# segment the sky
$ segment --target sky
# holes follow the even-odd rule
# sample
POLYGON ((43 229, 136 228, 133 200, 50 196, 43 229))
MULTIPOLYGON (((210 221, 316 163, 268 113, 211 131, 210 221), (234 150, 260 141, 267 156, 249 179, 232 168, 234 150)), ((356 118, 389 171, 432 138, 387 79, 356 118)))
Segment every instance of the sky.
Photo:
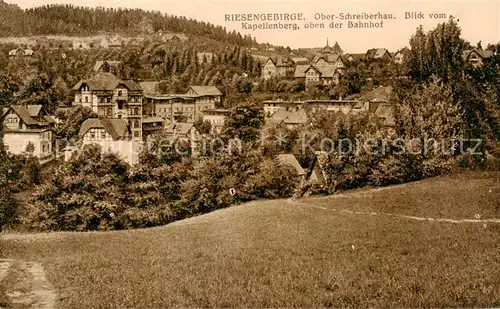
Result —
MULTIPOLYGON (((274 0, 270 1, 226 0, 106 0, 6 0, 6 2, 16 4, 23 8, 60 3, 94 7, 98 6, 111 7, 141 8, 145 10, 154 10, 174 15, 182 16, 223 26, 232 31, 233 29, 243 34, 251 34, 260 43, 269 43, 293 48, 306 47, 323 47, 328 39, 331 46, 336 40, 345 52, 354 53, 364 53, 368 48, 384 47, 393 51, 408 45, 409 39, 419 25, 428 30, 447 20, 451 14, 456 19, 462 30, 462 37, 474 45, 481 40, 483 47, 490 43, 500 43, 500 0, 485 0, 475 1, 471 0, 451 1, 440 0, 436 1, 410 0, 399 1, 391 0, 333 1, 311 0, 274 0), (279 30, 251 30, 243 29, 243 21, 225 21, 225 14, 261 14, 263 13, 302 13, 305 20, 295 22, 301 28, 297 30, 285 29, 279 30), (338 20, 339 14, 374 14, 379 12, 383 14, 392 14, 394 19, 384 20, 381 28, 348 28, 348 20, 338 20), (337 28, 329 28, 330 20, 316 20, 315 16, 322 15, 327 16, 336 16, 337 28), (305 28, 311 24, 318 26, 322 23, 324 28, 305 28), (430 18, 429 14, 439 14, 437 19, 430 18), (405 18, 413 16, 425 18, 405 18)), ((291 21, 277 21, 283 24, 291 21)), ((263 22, 252 22, 256 24, 263 22)))

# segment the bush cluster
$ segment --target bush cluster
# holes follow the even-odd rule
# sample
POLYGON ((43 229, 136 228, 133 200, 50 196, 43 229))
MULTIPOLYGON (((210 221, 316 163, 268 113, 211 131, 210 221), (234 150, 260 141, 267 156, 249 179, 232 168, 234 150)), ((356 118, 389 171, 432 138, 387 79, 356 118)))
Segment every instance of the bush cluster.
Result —
POLYGON ((166 224, 170 222, 254 199, 288 197, 292 195, 298 182, 295 171, 290 168, 282 167, 273 159, 264 159, 258 150, 249 149, 241 152, 225 152, 218 156, 194 158, 188 157, 175 157, 175 160, 156 160, 147 164, 139 164, 131 168, 114 154, 103 153, 98 145, 87 145, 79 155, 58 167, 49 181, 40 186, 25 210, 22 222, 27 229, 36 230, 63 230, 78 231, 101 230, 116 230, 157 226, 166 224))

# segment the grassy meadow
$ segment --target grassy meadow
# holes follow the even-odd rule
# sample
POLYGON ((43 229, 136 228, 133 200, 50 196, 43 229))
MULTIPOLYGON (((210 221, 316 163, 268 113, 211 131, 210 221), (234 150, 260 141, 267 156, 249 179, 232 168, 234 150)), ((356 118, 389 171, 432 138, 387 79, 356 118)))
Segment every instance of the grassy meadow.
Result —
POLYGON ((389 188, 359 190, 329 197, 304 199, 299 201, 285 200, 258 201, 217 211, 157 228, 115 232, 25 234, 5 234, 0 240, 0 257, 14 260, 6 279, 0 283, 0 303, 9 308, 25 308, 23 304, 12 303, 7 296, 23 288, 23 284, 11 283, 27 275, 15 266, 25 260, 41 263, 57 295, 56 307, 69 309, 96 308, 239 307, 301 307, 500 307, 500 223, 455 223, 415 220, 397 215, 428 218, 475 219, 500 218, 500 173, 467 172, 389 188), (364 213, 348 213, 341 210, 364 213))

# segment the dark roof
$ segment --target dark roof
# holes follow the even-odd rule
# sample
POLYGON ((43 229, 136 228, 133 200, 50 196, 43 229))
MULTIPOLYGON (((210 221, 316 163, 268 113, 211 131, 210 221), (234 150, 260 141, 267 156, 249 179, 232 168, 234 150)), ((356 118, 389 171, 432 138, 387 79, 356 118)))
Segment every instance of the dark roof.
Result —
POLYGON ((331 63, 333 63, 337 61, 340 58, 341 61, 344 62, 340 54, 334 53, 326 53, 320 54, 322 53, 316 53, 312 61, 310 62, 315 63, 317 63, 322 57, 326 62, 331 63))
POLYGON ((308 59, 305 57, 292 57, 292 62, 295 64, 305 64, 309 63, 309 59, 308 59))
POLYGON ((322 184, 327 184, 327 175, 325 169, 327 165, 328 159, 328 153, 323 151, 316 151, 314 159, 306 176, 306 180, 322 184))
POLYGON ((352 57, 354 61, 358 61, 364 58, 366 54, 364 53, 360 54, 358 53, 354 53, 352 54, 348 54, 344 55, 344 58, 347 60, 352 57))
POLYGON ((366 58, 369 59, 381 59, 386 53, 390 56, 391 56, 387 49, 383 48, 372 48, 374 49, 369 49, 366 54, 366 58))
POLYGON ((42 109, 42 105, 28 105, 26 107, 31 117, 38 117, 42 109))
POLYGON ((42 126, 47 125, 49 124, 45 121, 40 121, 34 118, 38 116, 38 113, 34 116, 31 115, 29 109, 33 110, 37 110, 38 109, 38 112, 41 108, 41 105, 39 110, 38 108, 33 108, 29 105, 25 107, 26 106, 17 105, 13 105, 9 108, 11 109, 19 116, 26 125, 37 125, 42 126))
POLYGON ((295 77, 305 77, 305 74, 308 70, 313 69, 317 70, 320 74, 321 77, 334 77, 335 74, 337 70, 336 69, 335 65, 331 64, 324 64, 322 65, 315 64, 311 65, 297 65, 295 69, 294 76, 295 77))
POLYGON ((158 81, 141 81, 143 82, 139 82, 139 85, 142 89, 145 95, 156 95, 160 93, 157 90, 158 81))
POLYGON ((143 118, 142 121, 143 125, 145 123, 151 123, 162 122, 162 124, 165 120, 163 118, 157 117, 145 117, 147 118, 143 118))
POLYGON ((139 84, 138 85, 135 81, 128 79, 126 80, 122 80, 122 83, 129 89, 127 90, 134 91, 142 91, 142 89, 139 84))
POLYGON ((165 100, 178 99, 182 99, 185 101, 191 101, 201 96, 197 95, 179 94, 160 94, 158 95, 145 95, 146 98, 149 98, 157 100, 165 100))
POLYGON ((191 89, 198 95, 203 95, 218 96, 222 95, 222 94, 218 88, 214 86, 190 86, 190 90, 191 89))
POLYGON ((474 49, 465 50, 463 51, 462 56, 463 60, 466 61, 469 59, 470 55, 474 52, 478 54, 481 58, 485 59, 489 58, 494 55, 493 51, 489 50, 484 50, 477 48, 472 48, 474 49))
POLYGON ((89 79, 79 81, 73 88, 73 90, 79 90, 83 84, 87 84, 91 90, 113 90, 117 87, 121 80, 113 74, 109 73, 99 73, 89 79))
POLYGON ((167 134, 173 134, 177 132, 178 133, 183 135, 187 135, 189 132, 194 126, 192 123, 173 123, 169 125, 168 125, 165 130, 167 134))
POLYGON ((102 66, 106 63, 110 66, 113 67, 118 67, 124 63, 121 61, 112 61, 104 60, 106 61, 98 60, 100 61, 96 61, 96 62, 93 69, 95 72, 99 71, 102 66))
POLYGON ((404 47, 400 49, 395 52, 392 56, 397 56, 395 55, 401 54, 405 56, 408 56, 410 52, 410 49, 406 47, 404 47))
POLYGON ((46 121, 51 124, 52 124, 56 123, 55 119, 51 116, 45 115, 47 116, 44 116, 45 121, 46 121))
POLYGON ((339 42, 335 42, 334 46, 333 47, 333 52, 341 54, 343 54, 343 51, 338 43, 339 42))
POLYGON ((280 57, 268 57, 266 61, 265 62, 266 64, 269 60, 270 61, 276 66, 280 66, 285 67, 293 66, 294 64, 293 60, 290 58, 284 57, 278 56, 280 57))
POLYGON ((113 74, 101 72, 89 79, 79 81, 73 88, 73 90, 78 91, 83 84, 87 84, 90 89, 94 91, 98 90, 111 91, 115 89, 118 85, 122 84, 126 87, 131 91, 142 91, 141 87, 135 82, 132 80, 122 80, 113 74))
POLYGON ((293 154, 281 154, 279 155, 278 155, 277 159, 280 165, 285 165, 293 167, 299 176, 306 175, 305 171, 304 170, 301 166, 300 164, 293 154))
POLYGON ((370 102, 369 105, 369 112, 375 115, 380 119, 381 119, 384 125, 387 126, 395 126, 394 108, 392 104, 391 103, 383 102, 370 102))
POLYGON ((367 101, 384 102, 388 102, 390 98, 390 96, 392 92, 392 87, 390 86, 386 86, 388 87, 379 87, 371 91, 361 95, 357 98, 357 100, 362 101, 367 101))
POLYGON ((130 129, 127 122, 122 119, 104 119, 92 118, 84 121, 80 128, 79 136, 82 137, 91 129, 96 129, 94 128, 103 129, 111 135, 114 140, 119 140, 124 138, 130 133, 130 129))
POLYGON ((298 111, 288 111, 284 109, 278 109, 271 117, 266 120, 269 124, 278 124, 282 122, 286 124, 304 124, 308 122, 308 118, 306 113, 302 108, 298 111))

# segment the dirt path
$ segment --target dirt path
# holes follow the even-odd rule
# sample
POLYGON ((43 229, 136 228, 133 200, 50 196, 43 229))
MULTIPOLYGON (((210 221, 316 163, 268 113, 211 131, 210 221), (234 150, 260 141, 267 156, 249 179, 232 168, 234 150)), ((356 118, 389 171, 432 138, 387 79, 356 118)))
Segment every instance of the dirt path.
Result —
MULTIPOLYGON (((381 216, 386 216, 396 218, 413 220, 418 221, 423 221, 442 222, 459 224, 462 223, 477 223, 481 224, 494 223, 500 223, 500 219, 459 219, 459 220, 447 218, 441 218, 421 217, 404 215, 392 213, 378 212, 367 212, 359 211, 341 210, 334 208, 328 208, 321 206, 314 205, 303 201, 292 199, 288 199, 287 201, 294 204, 328 211, 337 212, 347 214, 358 215, 381 216)), ((359 194, 364 194, 364 192, 359 192, 359 194)))
POLYGON ((45 272, 43 266, 39 263, 27 263, 27 271, 31 274, 32 278, 32 287, 31 292, 35 300, 35 302, 32 306, 33 309, 50 309, 55 308, 56 295, 54 289, 50 283, 46 278, 45 272))
POLYGON ((0 282, 7 276, 8 270, 12 263, 12 260, 6 259, 0 259, 0 282))
POLYGON ((33 262, 6 260, 0 260, 0 281, 4 286, 5 292, 15 309, 15 304, 21 304, 23 308, 28 307, 32 309, 54 309, 56 302, 56 294, 54 288, 47 279, 45 273, 43 266, 39 263, 33 262))

